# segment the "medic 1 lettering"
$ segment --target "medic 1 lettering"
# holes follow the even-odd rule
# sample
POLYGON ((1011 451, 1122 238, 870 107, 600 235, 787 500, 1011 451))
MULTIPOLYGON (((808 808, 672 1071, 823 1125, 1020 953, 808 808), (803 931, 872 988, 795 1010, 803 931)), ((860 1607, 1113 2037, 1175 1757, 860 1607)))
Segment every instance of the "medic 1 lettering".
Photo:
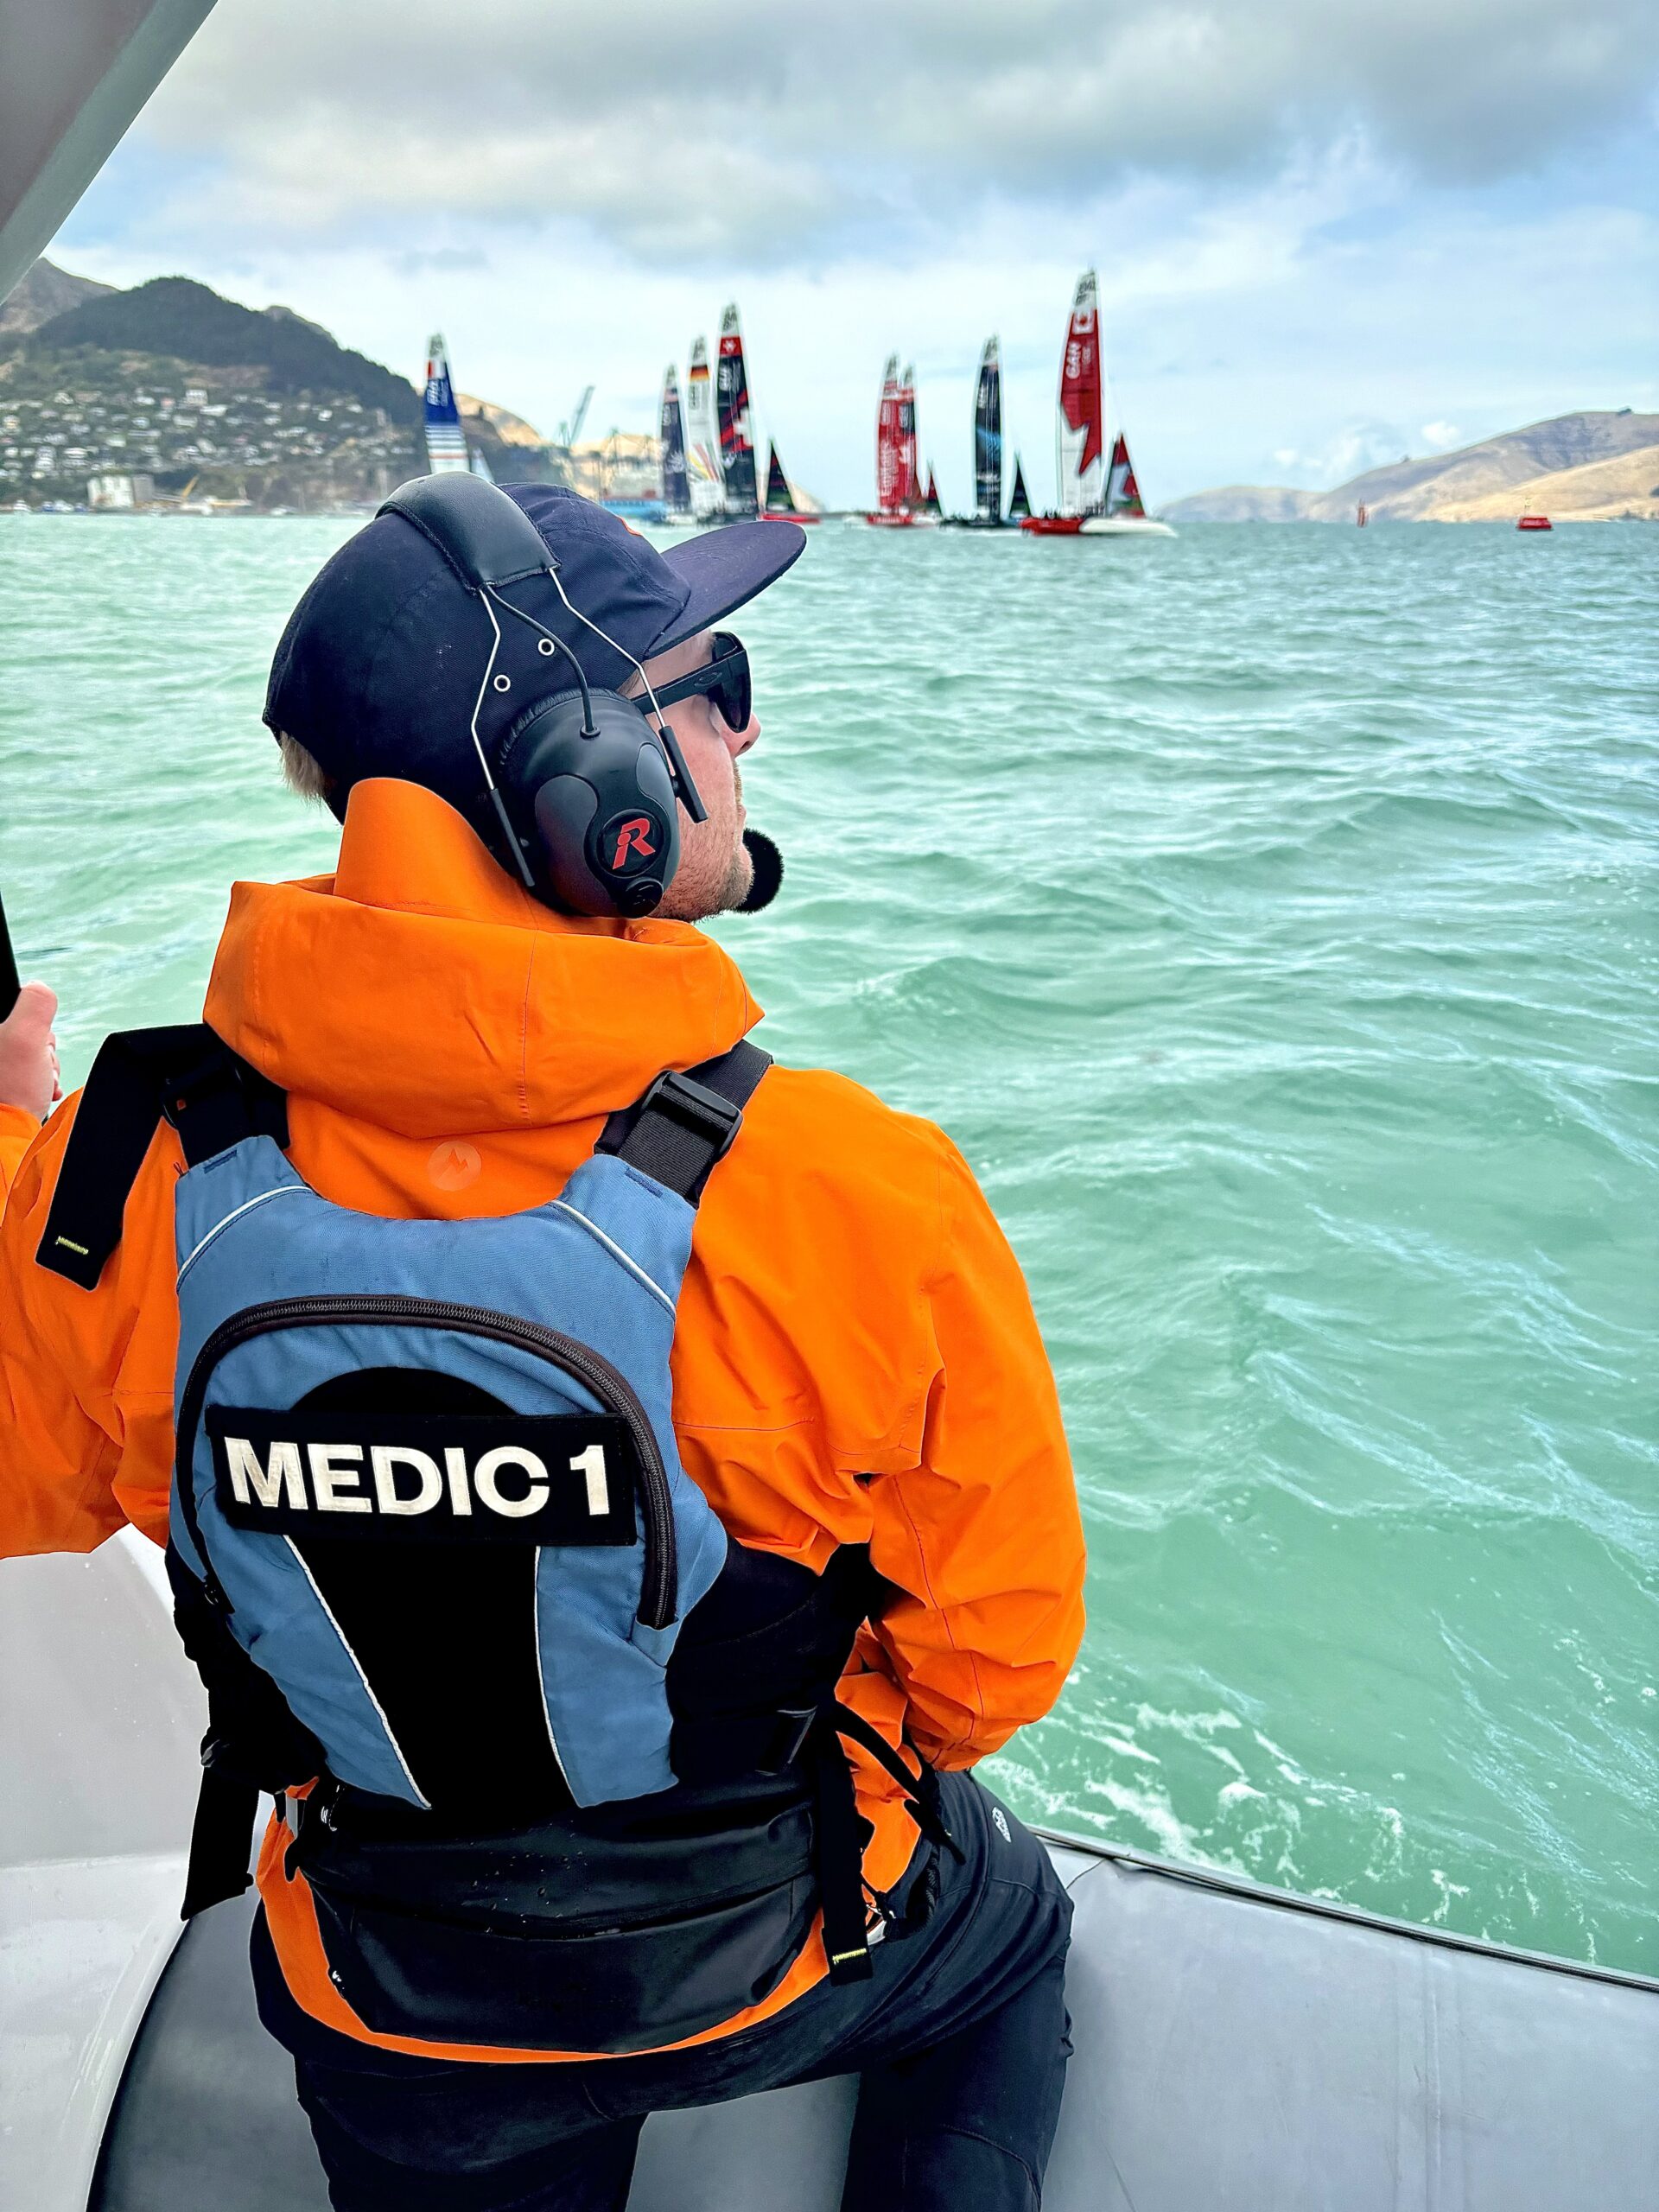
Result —
POLYGON ((431 1535, 461 1541, 527 1540, 539 1544, 632 1542, 633 1452, 620 1424, 589 1417, 408 1418, 398 1423, 296 1410, 286 1417, 269 1410, 213 1407, 207 1420, 218 1505, 232 1526, 276 1534, 431 1535))

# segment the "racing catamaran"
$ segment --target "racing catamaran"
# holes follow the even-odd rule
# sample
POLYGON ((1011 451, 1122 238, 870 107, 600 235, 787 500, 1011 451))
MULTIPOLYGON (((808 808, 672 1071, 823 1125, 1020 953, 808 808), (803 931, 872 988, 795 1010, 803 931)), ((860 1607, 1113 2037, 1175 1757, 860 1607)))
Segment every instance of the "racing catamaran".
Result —
POLYGON ((769 442, 766 498, 762 513, 765 518, 785 518, 804 524, 816 524, 823 519, 817 512, 802 510, 786 475, 775 444, 769 442))
POLYGON ((466 473, 470 466, 468 448, 461 421, 444 340, 441 333, 434 333, 429 341, 423 402, 425 442, 429 474, 466 473))
POLYGON ((671 363, 665 372, 659 408, 662 488, 667 521, 683 524, 691 520, 691 498, 679 391, 675 366, 671 363))
POLYGON ((714 391, 706 340, 700 336, 692 342, 685 397, 684 426, 690 508, 693 519, 701 524, 718 521, 725 509, 725 482, 721 467, 714 391))
POLYGON ((884 371, 877 417, 876 468, 877 509, 865 517, 870 526, 887 528, 932 527, 938 524, 938 512, 929 512, 918 474, 914 366, 899 372, 899 356, 889 355, 884 371))
POLYGON ((728 519, 747 519, 759 512, 747 372, 737 308, 734 302, 725 308, 721 321, 717 375, 719 450, 725 489, 725 512, 728 519))
POLYGON ((1078 279, 1062 357, 1057 415, 1057 512, 1042 517, 1029 516, 1020 524, 1023 531, 1034 536, 1174 537, 1170 526, 1146 516, 1121 429, 1114 445, 1110 472, 1105 467, 1105 412, 1096 276, 1090 269, 1078 279))

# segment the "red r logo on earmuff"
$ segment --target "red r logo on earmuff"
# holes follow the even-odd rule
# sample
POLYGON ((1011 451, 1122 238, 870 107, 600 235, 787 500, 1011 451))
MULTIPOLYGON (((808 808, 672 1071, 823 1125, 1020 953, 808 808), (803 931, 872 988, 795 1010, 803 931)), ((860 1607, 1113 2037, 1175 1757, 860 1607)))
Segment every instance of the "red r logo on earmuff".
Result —
POLYGON ((652 820, 645 816, 629 819, 620 825, 611 868, 613 873, 621 870, 631 849, 645 859, 653 857, 656 849, 649 841, 649 832, 652 826, 652 820))

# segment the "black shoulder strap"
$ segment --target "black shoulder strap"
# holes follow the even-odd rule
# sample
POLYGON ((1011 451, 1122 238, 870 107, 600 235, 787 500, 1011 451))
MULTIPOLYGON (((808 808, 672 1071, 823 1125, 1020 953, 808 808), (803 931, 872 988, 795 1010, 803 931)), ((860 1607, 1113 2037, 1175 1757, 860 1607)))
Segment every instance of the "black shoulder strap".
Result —
POLYGON ((696 1205, 715 1164, 728 1149, 741 1123, 743 1109, 772 1062, 771 1055, 744 1039, 727 1052, 683 1072, 671 1071, 659 1077, 639 1101, 610 1116, 595 1149, 615 1155, 696 1205))
POLYGON ((124 1207, 159 1122, 164 1117, 179 1131, 188 1165, 194 1166, 251 1134, 266 1134, 287 1147, 286 1095, 238 1057, 203 1023, 119 1033, 105 1040, 83 1090, 36 1258, 38 1264, 85 1289, 95 1289, 104 1266, 121 1239, 124 1207))

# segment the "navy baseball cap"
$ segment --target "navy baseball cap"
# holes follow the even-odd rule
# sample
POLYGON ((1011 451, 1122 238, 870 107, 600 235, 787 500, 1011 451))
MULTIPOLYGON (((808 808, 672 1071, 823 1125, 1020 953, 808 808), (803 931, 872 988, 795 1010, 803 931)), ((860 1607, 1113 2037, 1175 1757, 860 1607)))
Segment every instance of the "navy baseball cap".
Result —
MULTIPOLYGON (((293 611, 274 657, 263 719, 270 728, 302 744, 335 782, 334 811, 355 781, 388 776, 424 785, 474 817, 481 792, 480 766, 468 729, 493 639, 488 613, 434 542, 401 514, 380 512, 328 560, 293 611)), ((502 592, 573 648, 592 687, 618 690, 642 662, 709 628, 755 596, 793 564, 806 543, 799 526, 771 519, 722 525, 662 551, 605 508, 559 486, 524 485, 501 487, 537 527, 572 606, 625 650, 618 652, 569 613, 547 575, 526 576, 502 592)), ((505 621, 497 670, 511 677, 514 714, 536 700, 575 688, 576 678, 563 658, 543 658, 528 625, 505 621)))

